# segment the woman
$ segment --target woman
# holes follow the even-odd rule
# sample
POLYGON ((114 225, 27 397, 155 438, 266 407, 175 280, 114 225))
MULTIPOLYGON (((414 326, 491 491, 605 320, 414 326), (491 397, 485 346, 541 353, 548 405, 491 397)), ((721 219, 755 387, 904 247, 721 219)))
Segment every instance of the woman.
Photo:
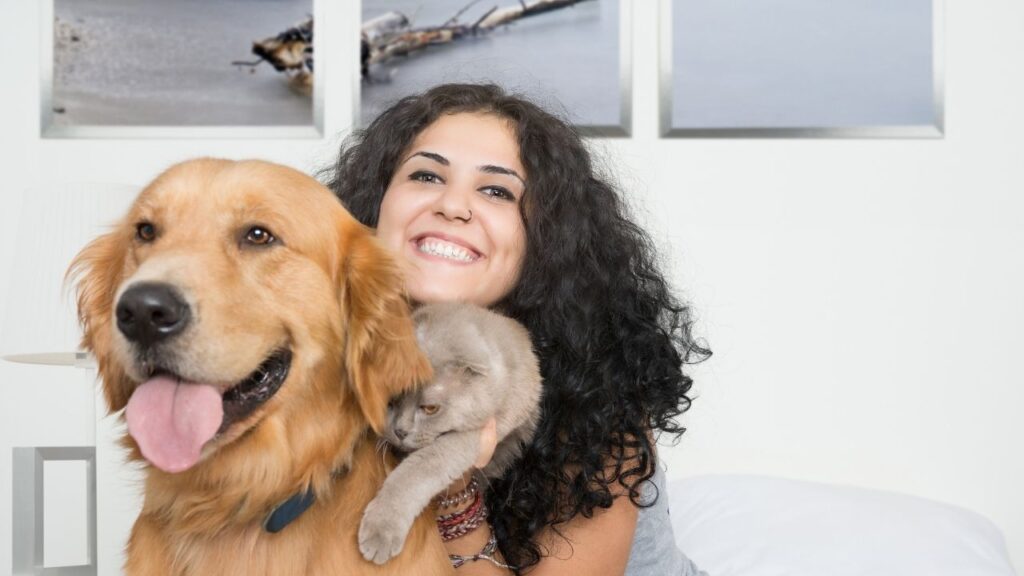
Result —
POLYGON ((485 549, 493 533, 500 551, 491 562, 469 560, 458 570, 460 574, 510 574, 507 564, 532 575, 696 574, 696 568, 675 549, 666 509, 663 472, 655 463, 654 436, 662 431, 677 436, 685 430, 674 420, 688 408, 691 379, 681 372, 682 364, 710 355, 691 338, 689 309, 676 301, 656 264, 651 242, 629 218, 615 189, 597 174, 582 140, 570 126, 531 103, 491 85, 443 85, 399 101, 344 144, 328 184, 358 220, 376 229, 378 238, 396 252, 405 271, 409 296, 415 303, 458 300, 493 308, 522 322, 530 331, 546 383, 537 435, 517 465, 487 489, 488 524, 446 543, 450 553, 470 558, 485 549))

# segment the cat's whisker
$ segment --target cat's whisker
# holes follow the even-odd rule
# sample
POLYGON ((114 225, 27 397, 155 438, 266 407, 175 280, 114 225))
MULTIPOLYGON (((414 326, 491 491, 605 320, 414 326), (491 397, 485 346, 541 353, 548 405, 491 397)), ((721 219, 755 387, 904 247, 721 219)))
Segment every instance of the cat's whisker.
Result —
POLYGON ((376 446, 376 450, 380 455, 383 463, 386 467, 387 463, 388 442, 383 439, 379 439, 376 446))
POLYGON ((492 479, 482 473, 476 473, 479 482, 484 485, 482 487, 485 492, 491 488, 492 483, 492 479))

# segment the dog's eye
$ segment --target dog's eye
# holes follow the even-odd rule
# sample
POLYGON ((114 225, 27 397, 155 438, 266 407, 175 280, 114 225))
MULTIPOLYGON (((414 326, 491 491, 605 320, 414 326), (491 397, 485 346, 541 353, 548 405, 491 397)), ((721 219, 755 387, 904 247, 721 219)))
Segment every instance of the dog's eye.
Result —
POLYGON ((438 412, 440 406, 436 405, 421 405, 420 408, 426 415, 432 415, 438 412))
POLYGON ((264 245, 268 245, 276 241, 276 239, 270 231, 261 227, 258 226, 250 228, 244 239, 250 244, 263 246, 264 245))
POLYGON ((156 236, 156 230, 154 225, 148 222, 142 222, 136 225, 136 237, 141 241, 146 242, 150 242, 154 240, 156 236))

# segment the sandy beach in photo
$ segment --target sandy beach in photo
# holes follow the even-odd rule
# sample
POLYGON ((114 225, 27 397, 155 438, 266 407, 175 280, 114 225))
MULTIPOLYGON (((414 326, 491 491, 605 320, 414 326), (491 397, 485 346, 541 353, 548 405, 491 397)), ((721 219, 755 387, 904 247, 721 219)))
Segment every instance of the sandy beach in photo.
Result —
POLYGON ((53 121, 56 126, 100 125, 105 126, 135 126, 139 125, 192 126, 306 125, 312 124, 312 97, 290 88, 287 77, 265 63, 251 69, 231 65, 234 60, 254 61, 258 58, 250 52, 253 41, 271 37, 305 19, 313 8, 310 0, 55 0, 53 121))

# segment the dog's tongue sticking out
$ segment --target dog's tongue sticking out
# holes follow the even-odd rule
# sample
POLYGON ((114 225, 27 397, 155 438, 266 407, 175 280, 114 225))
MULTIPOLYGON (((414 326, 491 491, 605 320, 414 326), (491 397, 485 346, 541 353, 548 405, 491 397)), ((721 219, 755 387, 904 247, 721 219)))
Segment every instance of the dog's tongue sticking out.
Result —
POLYGON ((155 466, 169 473, 181 472, 193 466, 199 460, 203 445, 215 435, 223 420, 222 398, 218 389, 211 385, 185 382, 166 376, 157 376, 145 382, 136 388, 126 407, 126 418, 129 432, 139 445, 144 457, 155 466))

